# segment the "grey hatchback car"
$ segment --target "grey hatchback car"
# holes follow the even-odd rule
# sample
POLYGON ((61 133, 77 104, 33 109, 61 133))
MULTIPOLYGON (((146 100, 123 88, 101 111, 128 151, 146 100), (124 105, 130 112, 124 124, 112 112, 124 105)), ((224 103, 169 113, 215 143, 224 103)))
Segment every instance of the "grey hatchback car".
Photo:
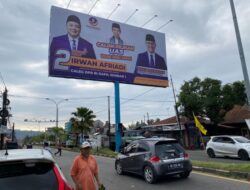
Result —
POLYGON ((115 166, 116 172, 120 175, 125 172, 137 174, 143 176, 146 182, 151 183, 155 183, 160 176, 178 175, 182 178, 187 178, 192 170, 192 165, 188 155, 182 147, 177 140, 170 138, 146 138, 131 142, 127 147, 125 147, 117 157, 115 161, 115 166))

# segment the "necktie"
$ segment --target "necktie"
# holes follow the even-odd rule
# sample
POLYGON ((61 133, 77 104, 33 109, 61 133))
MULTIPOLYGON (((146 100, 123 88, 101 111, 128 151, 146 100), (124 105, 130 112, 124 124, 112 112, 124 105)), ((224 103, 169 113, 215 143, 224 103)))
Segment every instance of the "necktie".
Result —
POLYGON ((150 66, 155 66, 154 59, 153 60, 153 56, 154 55, 150 54, 150 66))
POLYGON ((76 40, 73 39, 72 42, 73 40, 72 50, 76 50, 76 40))

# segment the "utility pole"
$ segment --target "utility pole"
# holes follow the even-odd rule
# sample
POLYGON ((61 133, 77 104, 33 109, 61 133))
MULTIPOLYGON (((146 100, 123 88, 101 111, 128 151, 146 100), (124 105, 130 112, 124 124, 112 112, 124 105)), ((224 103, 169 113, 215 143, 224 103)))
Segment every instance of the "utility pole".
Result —
POLYGON ((12 130, 12 142, 14 142, 15 136, 15 123, 13 123, 12 130))
POLYGON ((149 126, 149 113, 147 111, 147 123, 149 126))
POLYGON ((110 136, 111 132, 111 128, 110 117, 110 96, 108 96, 108 126, 109 130, 108 128, 109 132, 109 135, 108 133, 109 139, 109 148, 111 148, 111 134, 110 136))
POLYGON ((244 52, 241 40, 240 33, 238 25, 236 13, 234 5, 234 1, 232 0, 230 0, 230 2, 232 14, 233 19, 234 23, 235 31, 237 40, 238 48, 239 53, 242 67, 245 84, 245 86, 248 102, 248 108, 250 112, 250 85, 249 80, 248 73, 245 60, 244 52))
POLYGON ((183 138, 182 135, 181 126, 180 121, 179 114, 177 106, 176 97, 175 93, 174 86, 172 78, 172 77, 170 74, 172 88, 173 90, 173 92, 175 104, 174 108, 175 106, 176 115, 176 119, 179 127, 180 133, 180 142, 184 144, 183 138))
POLYGON ((9 113, 7 107, 8 106, 10 102, 7 98, 7 94, 8 92, 6 87, 5 90, 3 93, 2 110, 0 112, 1 120, 1 124, 0 129, 1 127, 2 133, 0 135, 0 149, 3 149, 4 141, 4 131, 3 129, 7 127, 7 118, 9 115, 9 113))

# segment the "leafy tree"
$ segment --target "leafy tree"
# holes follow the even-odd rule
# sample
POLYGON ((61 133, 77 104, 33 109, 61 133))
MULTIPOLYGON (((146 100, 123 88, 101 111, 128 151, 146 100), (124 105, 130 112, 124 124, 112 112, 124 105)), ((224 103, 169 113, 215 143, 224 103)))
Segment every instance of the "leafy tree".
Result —
POLYGON ((160 122, 160 118, 157 118, 154 122, 154 123, 159 122, 160 122))
POLYGON ((92 127, 94 123, 94 120, 92 119, 96 118, 96 115, 93 114, 93 111, 87 108, 83 107, 79 107, 76 112, 72 112, 73 117, 69 120, 72 122, 73 130, 73 131, 77 133, 79 132, 81 133, 81 137, 83 140, 83 134, 87 134, 90 130, 90 127, 92 127))
POLYGON ((203 110, 205 115, 209 118, 216 124, 223 120, 223 114, 221 114, 222 103, 221 102, 221 94, 222 96, 221 89, 221 81, 213 79, 207 78, 205 80, 201 82, 201 86, 202 90, 201 90, 203 105, 203 110))
POLYGON ((201 105, 203 101, 202 102, 201 85, 201 80, 197 77, 196 77, 190 81, 184 83, 184 85, 182 85, 181 90, 179 97, 179 101, 177 104, 181 111, 181 114, 189 118, 192 118, 193 116, 193 112, 196 113, 203 114, 203 110, 201 105))
POLYGON ((207 78, 202 81, 197 77, 196 77, 191 80, 186 82, 182 85, 181 90, 179 97, 178 105, 180 109, 181 114, 193 120, 193 113, 198 115, 205 116, 209 117, 214 124, 216 124, 222 121, 224 116, 226 112, 233 108, 235 104, 243 105, 246 101, 246 96, 245 92, 244 83, 239 81, 235 82, 232 84, 227 84, 223 86, 221 85, 221 81, 215 79, 207 78))
POLYGON ((31 137, 29 136, 25 136, 24 140, 23 141, 24 144, 29 144, 31 141, 31 137))

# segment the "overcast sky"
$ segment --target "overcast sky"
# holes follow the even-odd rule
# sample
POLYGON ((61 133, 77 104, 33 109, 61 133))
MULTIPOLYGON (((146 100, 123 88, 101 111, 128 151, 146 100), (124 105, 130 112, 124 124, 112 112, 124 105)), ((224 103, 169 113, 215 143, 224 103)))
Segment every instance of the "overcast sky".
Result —
MULTIPOLYGON (((111 121, 114 122, 114 83, 48 77, 48 65, 49 29, 50 7, 54 5, 59 7, 66 8, 69 0, 0 0, 0 7, 1 14, 0 21, 1 28, 0 33, 0 70, 8 90, 12 117, 10 121, 10 126, 14 122, 17 129, 39 130, 39 122, 24 122, 24 119, 42 121, 55 120, 56 114, 56 107, 54 103, 45 99, 50 98, 56 101, 68 98, 69 100, 59 104, 59 125, 62 126, 71 117, 71 113, 78 107, 83 106, 92 109, 100 120, 106 121, 108 117, 107 95, 111 97, 111 121)), ((180 87, 183 83, 197 76, 202 79, 209 77, 220 80, 225 84, 239 80, 243 80, 243 75, 237 45, 229 0, 118 0, 100 0, 90 13, 95 16, 107 18, 118 3, 122 4, 109 19, 123 23, 135 9, 140 10, 126 23, 135 26, 141 26, 154 15, 159 15, 143 28, 155 30, 171 19, 175 20, 159 30, 166 35, 167 62, 168 71, 172 76, 176 92, 178 95, 180 87)), ((127 125, 137 121, 147 119, 147 112, 150 119, 163 118, 174 116, 174 101, 172 88, 159 88, 120 84, 121 110, 121 121, 127 125)), ((250 48, 250 27, 249 23, 250 9, 250 0, 235 0, 235 5, 242 42, 249 74, 250 48)), ((68 9, 84 13, 88 13, 96 0, 72 0, 68 9)), ((40 122, 40 131, 56 124, 40 122)), ((4 91, 4 85, 0 79, 0 92, 4 91)))

